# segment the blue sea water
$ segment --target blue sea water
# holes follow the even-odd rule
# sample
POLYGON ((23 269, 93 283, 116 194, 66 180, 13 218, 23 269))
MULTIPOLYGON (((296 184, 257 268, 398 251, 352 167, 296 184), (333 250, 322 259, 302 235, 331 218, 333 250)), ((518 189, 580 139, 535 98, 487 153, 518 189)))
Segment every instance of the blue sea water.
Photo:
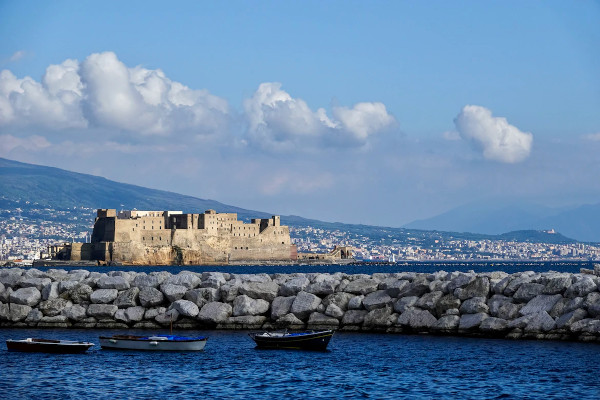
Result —
POLYGON ((529 271, 542 272, 551 271, 577 273, 582 268, 593 269, 594 262, 586 261, 505 262, 416 262, 389 264, 381 263, 366 263, 339 265, 321 264, 297 265, 225 265, 193 266, 189 265, 181 266, 124 266, 40 267, 36 269, 45 270, 56 268, 61 268, 66 270, 79 269, 101 272, 105 272, 114 270, 143 272, 162 271, 168 271, 175 274, 181 271, 206 272, 215 271, 239 274, 278 273, 294 273, 298 272, 311 273, 329 273, 342 272, 350 274, 364 274, 402 272, 417 272, 430 273, 442 270, 450 272, 455 271, 465 271, 473 270, 477 272, 504 271, 508 273, 514 273, 522 271, 529 271))
POLYGON ((39 337, 84 340, 98 343, 98 336, 116 334, 119 330, 45 330, 1 329, 0 334, 0 397, 4 399, 160 399, 164 398, 269 399, 323 398, 348 399, 362 398, 383 399, 596 399, 600 397, 600 382, 597 368, 600 358, 600 344, 542 341, 522 341, 387 334, 335 333, 327 352, 308 352, 289 350, 257 350, 245 331, 188 331, 182 334, 193 336, 209 335, 209 340, 204 351, 197 353, 161 353, 103 350, 96 344, 86 355, 64 355, 7 352, 4 341, 9 338, 39 337))

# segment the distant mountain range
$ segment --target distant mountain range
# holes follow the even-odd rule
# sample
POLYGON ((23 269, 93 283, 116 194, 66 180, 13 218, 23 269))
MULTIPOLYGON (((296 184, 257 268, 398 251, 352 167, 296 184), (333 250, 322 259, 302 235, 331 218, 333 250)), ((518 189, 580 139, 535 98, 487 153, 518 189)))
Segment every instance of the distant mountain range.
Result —
MULTIPOLYGON (((235 212, 242 219, 269 217, 272 213, 245 209, 216 201, 112 181, 102 177, 72 172, 52 167, 24 163, 0 158, 0 202, 9 208, 14 201, 27 201, 59 210, 76 207, 125 209, 180 210, 187 212, 203 212, 208 209, 214 209, 220 212, 235 212)), ((599 206, 589 206, 587 221, 583 216, 586 208, 565 210, 551 218, 550 210, 535 207, 518 211, 514 209, 499 210, 488 207, 472 208, 464 207, 431 219, 418 221, 401 228, 394 228, 321 221, 295 216, 282 216, 282 221, 287 225, 301 227, 305 226, 333 230, 338 230, 385 240, 395 237, 408 243, 410 238, 419 237, 424 240, 447 239, 497 239, 557 243, 574 241, 560 234, 549 234, 541 230, 553 228, 562 233, 569 232, 569 236, 588 241, 600 241, 599 206), (531 220, 539 223, 518 223, 531 220)))
POLYGON ((404 226, 404 228, 413 229, 468 232, 495 235, 510 231, 521 230, 548 230, 552 229, 576 240, 586 242, 600 242, 600 204, 588 205, 566 208, 552 208, 534 204, 524 203, 498 203, 496 204, 474 204, 458 207, 434 217, 415 221, 404 226))

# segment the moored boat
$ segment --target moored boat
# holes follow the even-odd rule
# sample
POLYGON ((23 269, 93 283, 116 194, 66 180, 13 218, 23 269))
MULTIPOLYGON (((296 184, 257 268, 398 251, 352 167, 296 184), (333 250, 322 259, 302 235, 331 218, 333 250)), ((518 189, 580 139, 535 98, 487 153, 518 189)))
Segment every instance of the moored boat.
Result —
POLYGON ((83 353, 87 351, 90 347, 94 346, 94 343, 78 341, 60 340, 33 338, 29 338, 21 340, 14 340, 10 339, 6 340, 6 343, 8 351, 23 352, 32 352, 55 353, 68 354, 83 353))
POLYGON ((111 337, 100 336, 100 346, 104 349, 138 350, 157 351, 202 351, 204 348, 208 339, 207 337, 189 337, 170 335, 138 336, 128 335, 115 335, 111 337))
POLYGON ((249 334, 256 344, 258 348, 281 349, 321 350, 319 351, 325 351, 334 333, 333 329, 319 331, 293 332, 282 331, 255 333, 249 334))

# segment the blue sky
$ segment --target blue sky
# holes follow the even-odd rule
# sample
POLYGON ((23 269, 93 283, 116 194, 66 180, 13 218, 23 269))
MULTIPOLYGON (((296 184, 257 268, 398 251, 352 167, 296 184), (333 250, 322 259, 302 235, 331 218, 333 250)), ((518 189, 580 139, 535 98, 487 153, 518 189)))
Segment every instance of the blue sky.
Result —
POLYGON ((174 5, 156 2, 0 2, 0 70, 6 71, 0 79, 0 156, 102 175, 112 179, 214 199, 244 207, 329 220, 399 226, 470 202, 504 198, 557 206, 599 202, 600 158, 600 2, 474 2, 179 2, 174 5))

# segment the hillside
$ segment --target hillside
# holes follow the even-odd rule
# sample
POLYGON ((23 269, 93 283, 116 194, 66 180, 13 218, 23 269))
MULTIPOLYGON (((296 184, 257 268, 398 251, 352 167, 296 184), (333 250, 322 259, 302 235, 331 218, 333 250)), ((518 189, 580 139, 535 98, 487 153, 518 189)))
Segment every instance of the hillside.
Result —
MULTIPOLYGON (((271 216, 269 212, 250 210, 222 203, 215 200, 205 199, 113 181, 97 176, 72 172, 56 168, 18 162, 0 158, 0 206, 5 209, 19 208, 34 215, 36 208, 45 207, 62 210, 84 207, 90 209, 103 208, 130 209, 181 210, 187 212, 202 212, 208 209, 214 209, 220 212, 235 212, 242 219, 271 216)), ((407 243, 416 238, 424 245, 439 240, 466 239, 471 240, 490 239, 504 239, 517 237, 513 234, 497 235, 474 233, 458 233, 453 229, 431 231, 427 230, 385 227, 321 221, 309 219, 298 216, 282 216, 282 222, 293 227, 309 227, 331 230, 338 230, 358 236, 365 236, 382 243, 389 243, 392 238, 401 243, 407 243)), ((574 241, 558 234, 550 235, 534 231, 521 231, 518 235, 519 240, 524 241, 555 243, 566 243, 574 241)), ((92 217, 89 212, 82 214, 82 218, 91 221, 92 217)))
POLYGON ((553 229, 569 237, 585 242, 600 242, 600 204, 579 206, 568 208, 550 208, 535 204, 515 203, 500 203, 494 204, 471 204, 455 208, 449 211, 431 218, 415 221, 404 226, 408 229, 439 230, 454 230, 492 235, 496 235, 511 231, 526 230, 546 230, 553 229))

